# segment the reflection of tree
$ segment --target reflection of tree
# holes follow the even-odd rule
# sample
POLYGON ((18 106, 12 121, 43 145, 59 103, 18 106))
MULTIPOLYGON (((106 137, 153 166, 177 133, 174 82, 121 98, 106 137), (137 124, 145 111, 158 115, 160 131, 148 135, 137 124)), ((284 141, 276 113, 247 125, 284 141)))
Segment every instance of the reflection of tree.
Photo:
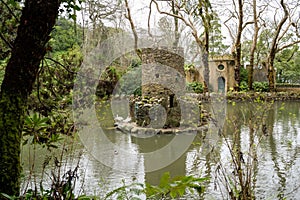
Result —
MULTIPOLYGON (((297 104, 289 103, 289 109, 283 109, 283 105, 279 106, 275 109, 280 111, 276 113, 273 109, 270 115, 270 121, 273 121, 274 126, 278 126, 282 127, 282 131, 278 133, 277 131, 271 132, 269 139, 270 154, 273 162, 275 171, 279 179, 279 188, 277 189, 278 193, 277 197, 280 199, 283 199, 285 193, 288 188, 287 187, 288 183, 287 178, 288 173, 296 163, 300 150, 300 146, 296 143, 293 149, 293 142, 297 142, 297 136, 292 133, 290 135, 288 130, 290 129, 291 121, 292 119, 290 118, 291 114, 289 111, 298 111, 297 104), (296 105, 296 108, 292 107, 296 105), (285 153, 282 151, 288 151, 285 153), (275 125, 275 121, 277 122, 275 125), (278 139, 275 138, 278 137, 278 139), (277 153, 280 152, 280 154, 277 153)), ((296 189, 292 189, 291 193, 299 188, 299 184, 296 189)), ((299 116, 299 112, 294 114, 299 116)), ((292 127, 295 128, 295 123, 292 127)))
POLYGON ((227 148, 228 154, 222 152, 222 158, 220 163, 218 163, 216 172, 218 176, 219 186, 222 191, 222 187, 226 189, 228 194, 228 198, 234 199, 238 198, 243 199, 253 199, 255 194, 254 192, 257 183, 258 165, 258 148, 268 132, 264 129, 273 130, 268 126, 274 126, 266 119, 270 113, 268 111, 272 108, 272 103, 266 102, 259 99, 253 100, 248 99, 247 103, 239 103, 233 102, 228 105, 228 109, 225 128, 222 135, 224 141, 223 145, 227 148), (226 160, 223 158, 227 155, 226 160))

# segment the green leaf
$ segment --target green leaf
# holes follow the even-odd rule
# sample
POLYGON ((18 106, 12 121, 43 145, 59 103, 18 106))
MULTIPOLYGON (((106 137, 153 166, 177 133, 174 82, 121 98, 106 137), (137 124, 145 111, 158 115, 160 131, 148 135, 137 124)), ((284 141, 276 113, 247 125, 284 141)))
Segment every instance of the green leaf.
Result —
POLYGON ((2 196, 10 200, 13 200, 18 199, 16 197, 12 196, 10 196, 4 193, 0 193, 1 195, 2 196))
POLYGON ((162 188, 169 186, 170 178, 170 174, 171 173, 168 172, 164 173, 160 180, 160 182, 159 187, 162 188))

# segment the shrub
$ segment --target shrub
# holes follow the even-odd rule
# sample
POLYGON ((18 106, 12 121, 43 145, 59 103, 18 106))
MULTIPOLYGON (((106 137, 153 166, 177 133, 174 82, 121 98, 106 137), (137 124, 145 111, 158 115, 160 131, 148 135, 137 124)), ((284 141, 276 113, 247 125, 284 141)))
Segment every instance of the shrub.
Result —
POLYGON ((268 82, 255 82, 254 81, 253 86, 254 91, 259 92, 268 92, 269 90, 269 86, 268 82))
POLYGON ((246 81, 242 81, 240 84, 240 91, 248 91, 249 89, 248 85, 246 81))
POLYGON ((203 93, 203 84, 198 82, 192 82, 187 84, 187 88, 188 90, 192 90, 196 93, 203 93))

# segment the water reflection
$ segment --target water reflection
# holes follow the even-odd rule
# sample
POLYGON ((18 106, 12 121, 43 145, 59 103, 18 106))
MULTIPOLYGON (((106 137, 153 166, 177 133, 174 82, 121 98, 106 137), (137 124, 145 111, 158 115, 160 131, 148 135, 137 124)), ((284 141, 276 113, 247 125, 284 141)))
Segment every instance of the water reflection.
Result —
MULTIPOLYGON (((140 154, 134 153, 129 157, 120 157, 117 152, 111 158, 113 165, 126 165, 130 164, 132 170, 126 171, 118 171, 103 165, 86 152, 80 142, 75 143, 76 151, 72 151, 68 156, 73 155, 80 151, 84 151, 80 158, 80 174, 81 178, 76 187, 78 192, 83 192, 87 194, 94 195, 103 196, 106 192, 122 185, 122 179, 128 184, 134 182, 148 182, 152 184, 158 184, 160 178, 164 172, 169 171, 171 176, 192 175, 210 178, 203 198, 208 199, 215 199, 228 198, 225 191, 220 190, 218 179, 217 169, 220 162, 227 171, 228 177, 233 176, 233 164, 228 144, 233 146, 243 154, 243 158, 246 164, 251 158, 252 170, 252 185, 257 199, 296 199, 300 194, 299 184, 300 170, 300 102, 276 102, 271 106, 269 110, 264 107, 256 109, 257 104, 253 103, 227 103, 226 123, 222 132, 225 137, 214 138, 216 143, 210 152, 204 151, 203 138, 203 134, 196 135, 193 142, 183 155, 178 158, 173 163, 162 169, 152 172, 145 172, 144 164, 145 160, 140 154), (251 147, 255 147, 255 151, 248 152, 251 147), (267 115, 266 120, 260 116, 267 115)), ((154 149, 160 149, 170 142, 174 136, 170 135, 159 135, 148 138, 139 138, 111 129, 107 129, 105 133, 109 140, 117 145, 125 147, 133 152, 150 152, 154 149)), ((151 161, 153 165, 159 164, 165 159, 174 157, 175 147, 171 147, 166 154, 162 154, 161 158, 151 161)), ((26 177, 28 177, 28 150, 23 149, 23 160, 26 177)), ((104 119, 99 118, 99 121, 107 127, 112 126, 112 115, 105 115, 104 119)), ((42 166, 43 160, 42 155, 47 153, 45 152, 36 159, 35 167, 37 172, 42 172, 37 166, 42 166)), ((75 160, 72 164, 66 164, 66 168, 70 168, 76 166, 75 160)), ((109 113, 109 107, 106 107, 105 113, 109 113)), ((51 167, 47 172, 50 177, 51 167)), ((245 166, 242 162, 241 167, 245 166)))

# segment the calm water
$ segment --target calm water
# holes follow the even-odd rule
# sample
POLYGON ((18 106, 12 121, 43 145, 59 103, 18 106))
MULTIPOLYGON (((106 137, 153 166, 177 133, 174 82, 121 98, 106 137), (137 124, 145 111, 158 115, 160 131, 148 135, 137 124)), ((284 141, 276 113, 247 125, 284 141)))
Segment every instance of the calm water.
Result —
MULTIPOLYGON (((234 179, 234 169, 228 145, 238 147, 243 154, 244 168, 248 162, 252 167, 252 181, 255 193, 256 199, 299 199, 300 193, 300 102, 275 102, 268 111, 267 105, 257 107, 256 103, 228 103, 224 106, 226 113, 222 118, 226 119, 226 123, 221 125, 223 136, 216 134, 212 137, 202 134, 193 135, 187 134, 179 136, 182 142, 170 147, 156 159, 151 161, 152 166, 159 165, 166 159, 176 160, 169 165, 156 171, 148 172, 145 166, 148 158, 141 154, 163 148, 173 140, 175 136, 171 135, 159 135, 143 138, 125 134, 110 128, 113 124, 109 105, 99 108, 99 121, 103 127, 109 127, 104 132, 111 142, 118 146, 124 147, 129 152, 128 156, 119 156, 118 152, 113 155, 105 155, 105 149, 100 148, 106 144, 97 143, 94 147, 93 156, 86 150, 79 140, 71 140, 66 142, 62 167, 66 171, 76 166, 79 157, 79 167, 78 171, 79 177, 76 186, 77 193, 102 196, 109 191, 122 185, 122 180, 129 184, 134 182, 158 184, 161 176, 166 171, 170 172, 171 176, 192 175, 203 177, 209 177, 210 181, 206 185, 207 189, 203 199, 227 199, 226 192, 222 195, 225 190, 220 188, 224 180, 219 173, 221 167, 226 175, 234 179), (121 168, 125 165, 126 171, 118 171, 104 165, 97 161, 97 156, 108 156, 113 168, 121 168), (186 144, 185 140, 189 140, 194 137, 193 141, 182 155, 178 157, 180 146, 186 144), (253 133, 249 128, 250 120, 253 125, 253 133), (257 162, 252 160, 257 155, 257 162), (268 116, 265 120, 262 115, 268 116), (250 143, 255 144, 250 147, 250 143)), ((32 175, 29 187, 33 187, 34 177, 38 183, 41 178, 41 168, 47 155, 53 155, 60 156, 62 147, 58 150, 50 153, 46 150, 38 147, 33 160, 34 150, 24 146, 22 157, 24 165, 23 169, 25 175, 23 187, 25 189, 30 169, 33 162, 36 176, 32 175)), ((43 178, 48 181, 50 186, 53 167, 47 166, 43 178)), ((212 109, 208 105, 206 109, 212 109)), ((120 111, 124 108, 120 106, 120 111)))

